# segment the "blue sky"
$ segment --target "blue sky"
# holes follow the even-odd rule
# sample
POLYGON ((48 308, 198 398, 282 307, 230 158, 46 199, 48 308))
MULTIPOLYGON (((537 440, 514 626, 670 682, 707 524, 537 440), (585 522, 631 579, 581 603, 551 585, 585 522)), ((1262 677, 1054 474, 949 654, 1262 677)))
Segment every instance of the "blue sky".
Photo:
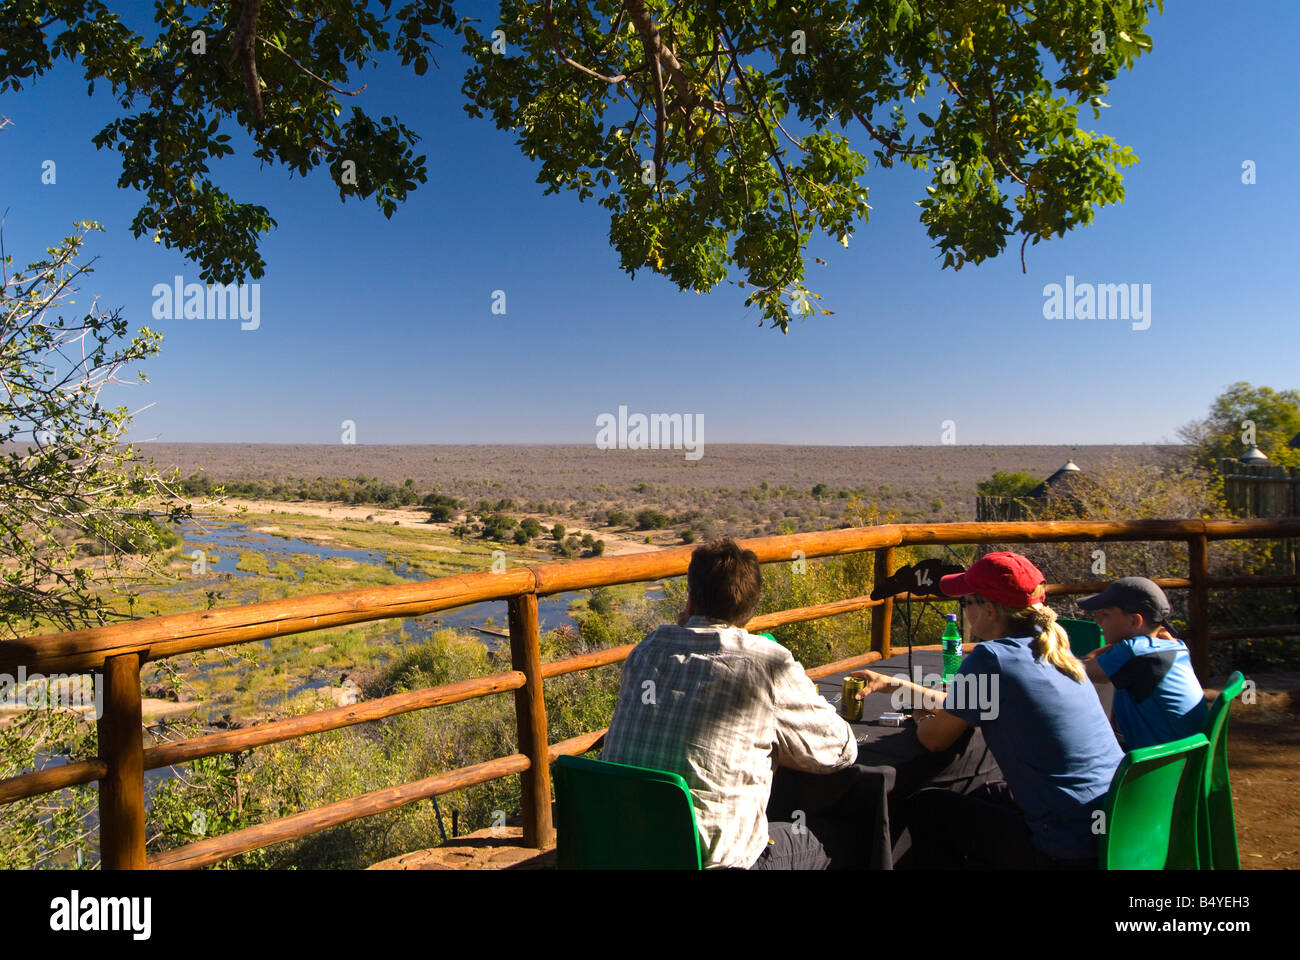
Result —
POLYGON ((619 410, 701 414, 707 442, 936 444, 945 420, 955 420, 958 444, 1166 442, 1232 381, 1300 388, 1298 195, 1294 183, 1299 82, 1293 66, 1300 5, 1276 0, 1226 8, 1209 0, 1169 3, 1148 29, 1156 49, 1114 82, 1101 119, 1087 125, 1133 147, 1141 162, 1125 170, 1126 202, 1101 209, 1093 226, 1027 249, 1028 274, 1021 274, 1016 242, 999 260, 946 272, 917 217, 922 178, 906 168, 867 171, 873 215, 845 250, 832 240, 813 241, 808 283, 835 314, 793 324, 788 335, 764 328, 733 285, 697 296, 645 271, 628 278, 607 240, 607 212, 570 194, 543 196, 534 167, 490 121, 467 118, 459 89, 465 65, 451 40, 423 79, 397 69, 372 72, 360 103, 373 116, 394 112, 421 136, 431 176, 388 221, 369 200, 341 203, 325 169, 303 179, 239 156, 217 166, 217 180, 239 200, 265 204, 280 226, 263 241, 260 329, 242 332, 236 320, 153 320, 153 286, 199 275, 180 255, 129 232, 140 197, 116 186, 120 158, 89 141, 116 111, 106 92, 87 98, 79 72, 65 62, 20 93, 0 96, 0 112, 13 122, 0 133, 0 209, 7 209, 5 248, 24 265, 86 218, 105 224, 85 248, 100 259, 80 293, 164 333, 163 351, 144 366, 151 383, 105 394, 106 401, 142 408, 129 435, 133 440, 335 443, 343 420, 353 420, 358 443, 594 442, 596 415, 619 410), (1151 284, 1151 325, 1138 332, 1126 320, 1044 320, 1042 287, 1069 274, 1078 282, 1151 284), (492 290, 507 291, 507 315, 491 314, 492 290), (57 162, 57 184, 41 184, 41 163, 57 162), (1242 161, 1255 161, 1257 183, 1241 183, 1242 161))

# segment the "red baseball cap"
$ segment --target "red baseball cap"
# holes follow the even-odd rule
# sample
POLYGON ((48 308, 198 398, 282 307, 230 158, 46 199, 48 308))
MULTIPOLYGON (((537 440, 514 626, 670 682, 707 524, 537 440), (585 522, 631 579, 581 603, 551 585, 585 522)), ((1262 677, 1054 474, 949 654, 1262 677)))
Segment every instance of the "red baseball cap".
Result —
POLYGON ((1030 606, 1045 599, 1045 577, 1025 556, 1010 552, 995 552, 982 557, 963 573, 944 576, 940 579, 940 589, 945 595, 955 596, 977 594, 988 600, 1010 607, 1021 608, 1030 606))

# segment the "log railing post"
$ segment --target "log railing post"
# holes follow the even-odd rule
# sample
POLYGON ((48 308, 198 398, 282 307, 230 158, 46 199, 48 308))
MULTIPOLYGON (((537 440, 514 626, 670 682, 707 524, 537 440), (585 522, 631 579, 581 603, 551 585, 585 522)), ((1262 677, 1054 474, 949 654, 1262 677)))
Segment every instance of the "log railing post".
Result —
MULTIPOLYGON (((883 603, 871 609, 871 649, 881 654, 882 660, 891 657, 891 628, 893 608, 893 598, 886 598, 883 603)), ((874 555, 874 569, 873 588, 885 582, 891 574, 894 561, 894 547, 877 548, 874 555)))
POLYGON ((530 758, 530 768, 521 775, 521 782, 524 846, 546 849, 554 845, 555 839, 551 807, 547 720, 542 683, 537 595, 530 593, 508 600, 512 668, 525 674, 526 684, 515 691, 516 719, 518 735, 518 751, 530 758))
POLYGON ((1189 577, 1191 584, 1189 595, 1190 644, 1189 651, 1193 669, 1202 686, 1208 681, 1210 668, 1209 647, 1208 556, 1208 543, 1205 535, 1188 539, 1189 555, 1189 577))
POLYGON ((100 841, 102 869, 145 869, 145 814, 143 780, 143 753, 140 654, 132 653, 106 658, 100 682, 104 683, 103 714, 97 721, 100 758, 107 764, 107 774, 99 780, 100 841))

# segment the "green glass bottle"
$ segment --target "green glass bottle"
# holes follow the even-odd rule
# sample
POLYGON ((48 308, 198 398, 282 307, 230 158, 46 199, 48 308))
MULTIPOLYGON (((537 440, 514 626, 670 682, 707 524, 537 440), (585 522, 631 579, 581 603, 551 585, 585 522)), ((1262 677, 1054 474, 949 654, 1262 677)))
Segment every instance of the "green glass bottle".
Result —
POLYGON ((942 679, 945 684, 951 682, 962 661, 962 635, 957 623, 957 614, 946 614, 947 621, 942 637, 942 679))

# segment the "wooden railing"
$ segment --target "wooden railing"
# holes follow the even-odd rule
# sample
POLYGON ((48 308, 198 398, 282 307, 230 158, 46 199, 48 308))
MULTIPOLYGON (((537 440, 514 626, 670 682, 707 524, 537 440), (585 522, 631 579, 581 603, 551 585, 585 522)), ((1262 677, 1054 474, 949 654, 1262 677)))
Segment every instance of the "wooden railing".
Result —
MULTIPOLYGON (((103 716, 98 720, 99 756, 0 780, 0 804, 95 781, 99 783, 101 857, 104 868, 190 868, 212 864, 235 855, 462 788, 513 775, 522 776, 523 843, 543 849, 554 843, 548 766, 559 755, 584 753, 600 743, 604 729, 549 744, 542 683, 548 678, 624 660, 635 645, 624 645, 546 664, 540 658, 537 597, 562 592, 679 576, 687 572, 691 546, 649 553, 516 568, 146 619, 93 629, 0 642, 0 672, 100 672, 106 688, 103 716), (508 602, 511 671, 383 697, 361 703, 144 748, 142 733, 140 668, 143 663, 180 654, 353 623, 419 615, 489 600, 508 602), (518 753, 386 788, 201 841, 146 858, 143 772, 218 754, 232 753, 420 709, 506 692, 514 692, 518 753)), ((766 564, 874 551, 874 582, 883 582, 894 569, 894 548, 909 545, 1121 541, 1186 541, 1189 551, 1189 577, 1156 580, 1165 589, 1190 589, 1188 643, 1196 674, 1206 680, 1211 640, 1300 634, 1300 624, 1210 630, 1209 590, 1217 588, 1297 587, 1300 576, 1209 577, 1207 541, 1300 537, 1300 519, 1034 522, 885 525, 739 541, 766 564)), ((879 601, 863 596, 757 616, 747 625, 752 632, 870 608, 871 649, 858 656, 807 671, 815 679, 891 656, 890 629, 893 604, 921 599, 902 594, 879 601)), ((1048 595, 1092 593, 1102 588, 1101 582, 1049 584, 1048 595)))

